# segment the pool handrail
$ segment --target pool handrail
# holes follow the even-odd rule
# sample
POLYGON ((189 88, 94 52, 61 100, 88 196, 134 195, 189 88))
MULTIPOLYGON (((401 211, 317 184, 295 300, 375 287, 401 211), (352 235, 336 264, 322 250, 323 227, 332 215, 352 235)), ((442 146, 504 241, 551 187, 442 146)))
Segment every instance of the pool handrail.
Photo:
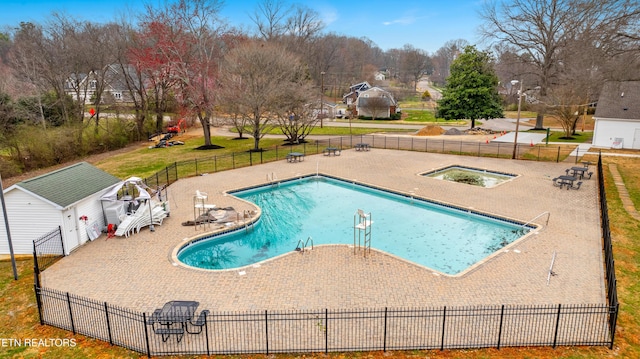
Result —
POLYGON ((547 218, 545 225, 545 227, 547 226, 550 218, 550 212, 548 211, 546 211, 538 215, 531 220, 523 224, 519 227, 520 229, 530 224, 535 220, 540 217, 546 214, 548 215, 547 218))
POLYGON ((305 250, 309 243, 310 241, 311 243, 311 249, 313 249, 313 240, 311 236, 309 236, 306 241, 304 241, 301 239, 299 240, 295 250, 304 253, 305 250))

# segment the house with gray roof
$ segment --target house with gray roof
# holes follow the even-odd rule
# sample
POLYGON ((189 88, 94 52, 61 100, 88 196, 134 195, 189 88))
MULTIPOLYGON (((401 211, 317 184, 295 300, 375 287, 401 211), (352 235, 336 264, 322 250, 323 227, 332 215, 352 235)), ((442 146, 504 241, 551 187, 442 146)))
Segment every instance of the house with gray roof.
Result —
POLYGON ((640 149, 640 81, 621 81, 619 82, 608 82, 604 85, 600 95, 594 116, 595 124, 592 144, 596 147, 611 148, 640 149))
POLYGON ((132 103, 133 99, 131 94, 127 85, 127 78, 134 79, 134 83, 145 83, 139 76, 133 66, 129 65, 122 67, 116 64, 106 65, 103 71, 91 71, 88 73, 78 73, 70 74, 64 84, 64 91, 68 95, 75 101, 81 101, 85 104, 89 104, 94 102, 100 85, 100 80, 103 80, 102 101, 107 104, 114 103, 132 103))
POLYGON ((393 114, 397 113, 398 106, 391 93, 378 87, 373 87, 360 93, 355 103, 358 116, 362 116, 376 118, 388 118, 393 114))
POLYGON ((360 93, 367 90, 371 88, 371 85, 366 81, 357 84, 351 85, 348 93, 343 96, 343 103, 349 105, 350 105, 356 101, 360 93))
MULTIPOLYGON (((66 255, 83 244, 100 236, 105 224, 101 198, 108 188, 122 181, 84 161, 52 172, 17 183, 4 190, 6 210, 13 247, 15 254, 31 254, 33 250, 32 242, 60 226, 66 255)), ((8 239, 4 221, 0 225, 0 254, 9 254, 8 239)))

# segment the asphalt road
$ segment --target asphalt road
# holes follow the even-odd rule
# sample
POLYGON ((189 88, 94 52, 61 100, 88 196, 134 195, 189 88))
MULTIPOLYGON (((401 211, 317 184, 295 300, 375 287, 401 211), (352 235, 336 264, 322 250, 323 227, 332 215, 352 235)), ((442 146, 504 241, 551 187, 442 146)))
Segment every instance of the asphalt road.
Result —
MULTIPOLYGON (((461 130, 469 129, 469 125, 461 126, 448 126, 446 122, 432 123, 418 123, 414 124, 406 123, 376 123, 376 121, 366 122, 349 123, 348 121, 338 120, 329 121, 325 120, 322 126, 339 127, 348 127, 381 128, 379 129, 390 128, 397 129, 418 130, 428 125, 438 125, 447 128, 457 128, 461 130)), ((483 121, 482 125, 478 127, 495 131, 515 131, 517 119, 511 119, 501 118, 483 121)), ((524 123, 522 118, 519 127, 519 131, 525 131, 534 127, 524 123)))

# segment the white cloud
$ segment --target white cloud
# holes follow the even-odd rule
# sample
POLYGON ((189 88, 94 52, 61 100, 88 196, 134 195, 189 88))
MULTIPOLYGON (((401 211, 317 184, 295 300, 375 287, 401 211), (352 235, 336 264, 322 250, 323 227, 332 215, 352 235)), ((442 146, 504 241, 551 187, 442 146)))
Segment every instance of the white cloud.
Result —
POLYGON ((335 22, 339 19, 339 15, 336 9, 332 7, 328 6, 324 6, 318 10, 318 12, 323 23, 327 26, 335 22))
POLYGON ((387 26, 397 24, 404 25, 408 25, 412 24, 416 22, 416 18, 413 16, 407 16, 400 18, 390 21, 386 21, 382 23, 382 24, 387 26))

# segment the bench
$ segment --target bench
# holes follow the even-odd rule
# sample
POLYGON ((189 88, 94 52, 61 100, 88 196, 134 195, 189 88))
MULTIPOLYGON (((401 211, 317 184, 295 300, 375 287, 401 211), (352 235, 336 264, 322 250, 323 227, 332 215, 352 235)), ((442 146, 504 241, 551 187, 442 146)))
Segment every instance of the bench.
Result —
POLYGON ((354 145, 356 146, 355 147, 356 151, 369 151, 370 149, 370 148, 369 144, 365 143, 358 143, 354 145))
POLYGON ((184 328, 176 328, 161 327, 159 328, 153 329, 155 333, 162 336, 163 343, 167 341, 171 335, 176 335, 177 342, 180 342, 182 340, 185 331, 184 328))

